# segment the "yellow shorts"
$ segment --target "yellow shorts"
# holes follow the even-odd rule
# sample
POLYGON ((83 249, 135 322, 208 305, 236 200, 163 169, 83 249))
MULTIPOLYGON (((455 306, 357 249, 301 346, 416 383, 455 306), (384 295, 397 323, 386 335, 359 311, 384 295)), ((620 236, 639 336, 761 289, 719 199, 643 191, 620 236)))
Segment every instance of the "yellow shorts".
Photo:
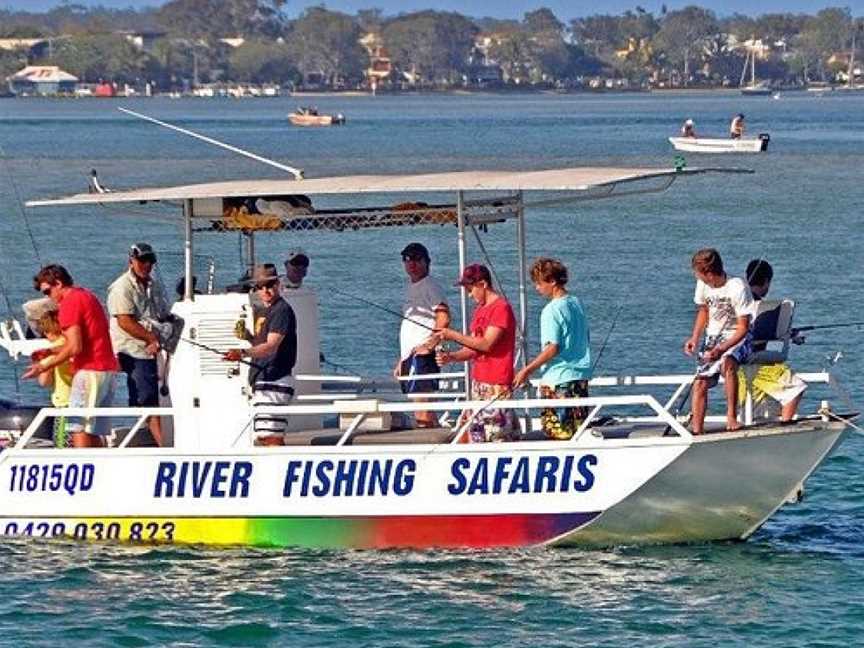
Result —
POLYGON ((748 391, 752 394, 753 402, 758 404, 768 397, 784 405, 790 402, 805 391, 807 386, 805 382, 792 371, 786 363, 776 363, 774 364, 762 364, 744 365, 740 367, 738 372, 739 390, 739 400, 743 405, 748 391))

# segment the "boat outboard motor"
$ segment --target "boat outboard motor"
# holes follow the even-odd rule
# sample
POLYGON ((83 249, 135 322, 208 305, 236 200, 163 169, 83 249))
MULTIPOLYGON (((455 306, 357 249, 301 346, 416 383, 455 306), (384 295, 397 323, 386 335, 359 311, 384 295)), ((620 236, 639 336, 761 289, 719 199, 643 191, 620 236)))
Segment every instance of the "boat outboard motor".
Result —
POLYGON ((770 135, 767 133, 759 133, 758 138, 761 142, 761 146, 760 151, 764 153, 767 149, 770 139, 770 135))

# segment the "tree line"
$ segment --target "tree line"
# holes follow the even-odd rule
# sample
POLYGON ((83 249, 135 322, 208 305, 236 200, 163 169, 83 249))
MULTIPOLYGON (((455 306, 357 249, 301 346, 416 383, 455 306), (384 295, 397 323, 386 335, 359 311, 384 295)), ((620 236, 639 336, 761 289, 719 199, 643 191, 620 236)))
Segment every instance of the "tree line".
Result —
POLYGON ((171 0, 158 9, 118 10, 66 4, 44 13, 0 10, 0 38, 47 38, 49 47, 36 57, 23 50, 0 50, 0 72, 4 77, 28 63, 57 65, 87 82, 106 80, 132 84, 148 81, 165 91, 186 85, 220 81, 301 85, 311 79, 324 88, 364 88, 371 57, 386 55, 393 70, 382 86, 441 88, 487 84, 523 87, 577 87, 591 76, 625 80, 629 85, 685 87, 728 85, 738 83, 748 49, 757 49, 756 76, 782 84, 836 80, 847 68, 849 54, 864 43, 861 18, 853 18, 848 8, 830 7, 813 14, 774 13, 751 17, 737 14, 722 17, 697 5, 654 14, 639 7, 618 15, 598 14, 561 21, 548 7, 529 12, 520 20, 476 19, 458 13, 428 10, 389 16, 374 8, 353 15, 313 6, 294 19, 285 17, 285 0, 171 0), (128 32, 158 34, 151 47, 141 49, 127 37, 128 32), (361 42, 370 33, 375 40, 361 42))

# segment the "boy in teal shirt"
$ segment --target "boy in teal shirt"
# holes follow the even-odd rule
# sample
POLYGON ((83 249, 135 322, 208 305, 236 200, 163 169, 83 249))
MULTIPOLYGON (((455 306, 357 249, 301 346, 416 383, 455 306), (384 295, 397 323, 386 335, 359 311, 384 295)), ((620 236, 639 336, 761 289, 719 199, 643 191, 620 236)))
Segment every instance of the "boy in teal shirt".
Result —
MULTIPOLYGON (((537 291, 550 300, 541 313, 541 352, 514 377, 514 388, 522 386, 533 372, 543 366, 540 390, 541 398, 560 398, 588 397, 588 385, 592 372, 589 329, 585 310, 580 300, 567 292, 565 287, 568 280, 567 268, 558 260, 540 257, 531 267, 531 277, 537 291)), ((541 414, 541 424, 545 433, 549 438, 562 440, 571 438, 587 415, 587 407, 571 407, 567 408, 545 408, 541 414)))

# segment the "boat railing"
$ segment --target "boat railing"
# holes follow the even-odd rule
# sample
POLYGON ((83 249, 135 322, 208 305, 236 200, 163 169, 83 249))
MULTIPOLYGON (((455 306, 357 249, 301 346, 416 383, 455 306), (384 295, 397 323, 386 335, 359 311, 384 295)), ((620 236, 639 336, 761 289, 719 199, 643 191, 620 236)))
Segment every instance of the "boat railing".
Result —
MULTIPOLYGON (((599 412, 605 407, 643 407, 652 411, 654 415, 630 416, 615 420, 646 424, 665 424, 673 437, 689 439, 693 436, 672 414, 650 394, 634 395, 574 397, 561 399, 527 398, 523 399, 453 400, 446 402, 397 402, 372 399, 348 401, 335 401, 328 404, 258 406, 255 410, 255 415, 337 415, 350 417, 350 422, 335 445, 345 445, 367 419, 374 415, 389 414, 404 414, 421 411, 465 414, 467 418, 462 421, 457 417, 455 436, 448 443, 458 443, 462 441, 471 423, 477 415, 490 408, 513 410, 520 414, 551 407, 560 408, 580 407, 591 408, 588 415, 568 443, 578 443, 585 433, 598 418, 599 412)), ((235 447, 242 438, 254 441, 254 416, 249 419, 231 447, 235 447)))
MULTIPOLYGON (((590 410, 569 443, 579 443, 587 430, 600 421, 600 412, 605 408, 619 408, 614 417, 616 423, 665 425, 666 432, 679 440, 693 438, 684 424, 685 419, 672 410, 693 381, 693 375, 665 375, 647 376, 624 375, 598 377, 590 381, 591 388, 676 386, 673 393, 663 404, 652 394, 606 395, 560 399, 530 398, 516 399, 466 400, 451 393, 449 399, 433 401, 387 400, 368 397, 345 400, 330 397, 329 402, 312 402, 296 401, 292 404, 255 407, 255 414, 277 414, 287 417, 294 415, 333 415, 351 417, 337 444, 343 446, 372 414, 408 414, 419 411, 428 411, 458 414, 451 443, 458 443, 463 439, 473 418, 489 408, 515 410, 520 421, 526 421, 525 432, 530 432, 540 424, 529 412, 551 407, 558 408, 582 407, 590 410), (647 408, 651 414, 621 414, 620 409, 647 408)), ((135 420, 128 429, 124 428, 116 449, 128 448, 151 416, 172 417, 179 411, 174 407, 147 407, 63 408, 45 407, 39 411, 12 447, 19 449, 25 448, 43 424, 51 417, 113 418, 135 420)), ((838 388, 835 377, 830 372, 798 373, 806 383, 824 383, 838 388)), ((254 414, 248 420, 229 447, 235 447, 243 438, 254 443, 254 414)), ((745 425, 752 424, 752 396, 747 394, 742 420, 745 425)), ((724 422, 726 417, 708 415, 705 422, 724 422)))
MULTIPOLYGON (((13 447, 17 449, 26 448, 28 444, 36 433, 49 418, 63 417, 67 419, 71 417, 78 417, 87 419, 96 418, 111 418, 134 419, 134 423, 124 435, 117 448, 127 448, 151 416, 174 416, 176 410, 172 407, 118 407, 84 408, 66 407, 60 408, 46 407, 40 409, 28 426, 15 443, 13 447)), ((114 432, 113 429, 109 439, 113 439, 114 432)))

